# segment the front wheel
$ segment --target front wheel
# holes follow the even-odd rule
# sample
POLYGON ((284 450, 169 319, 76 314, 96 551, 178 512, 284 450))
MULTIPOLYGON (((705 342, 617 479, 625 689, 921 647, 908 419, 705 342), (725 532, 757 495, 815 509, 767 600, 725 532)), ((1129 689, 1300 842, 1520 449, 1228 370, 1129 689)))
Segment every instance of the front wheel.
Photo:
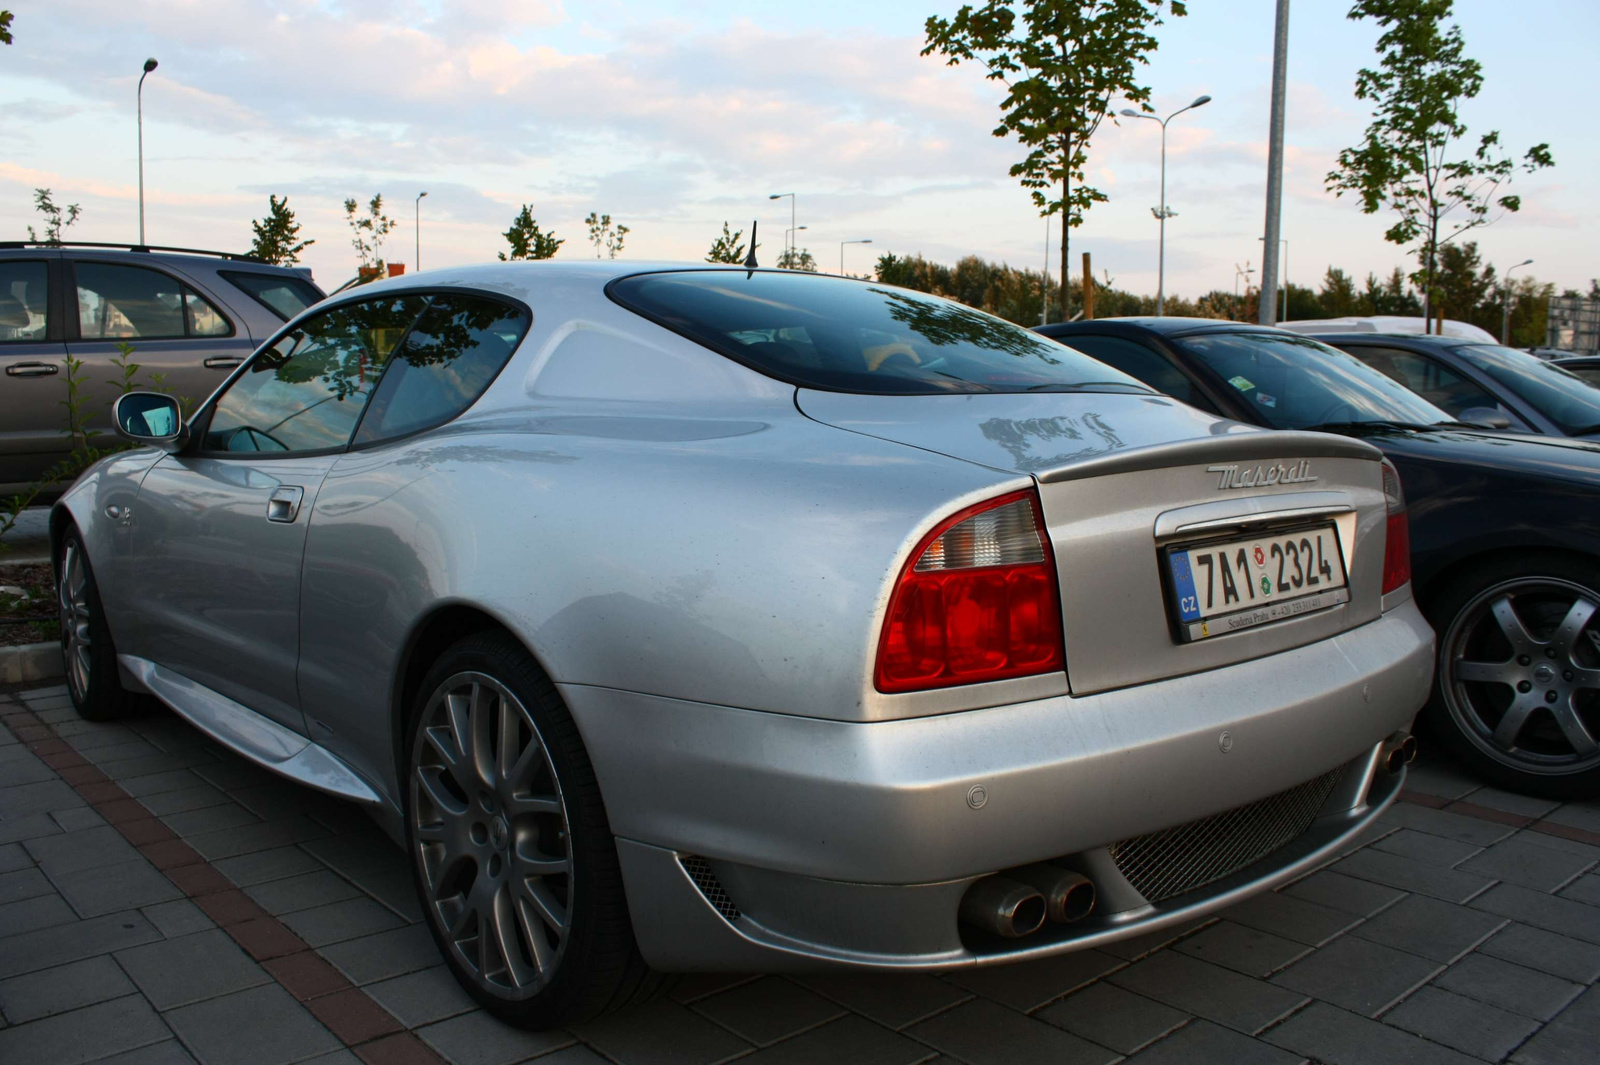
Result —
POLYGON ((75 708, 83 718, 94 721, 112 720, 130 713, 132 698, 121 686, 114 647, 96 582, 79 533, 73 528, 63 537, 59 557, 57 579, 60 636, 67 686, 75 708))
POLYGON ((1428 716, 1444 740, 1479 776, 1507 789, 1558 799, 1577 798, 1600 793, 1600 564, 1562 556, 1527 555, 1483 566, 1455 584, 1430 612, 1439 635, 1438 670, 1428 716))
POLYGON ((412 720, 407 771, 407 834, 416 887, 433 936, 456 978, 475 999, 504 1021, 533 1030, 571 1024, 633 1001, 654 989, 658 981, 639 956, 632 934, 616 853, 595 775, 576 727, 551 682, 524 648, 502 633, 485 633, 466 638, 445 653, 426 676, 412 720))

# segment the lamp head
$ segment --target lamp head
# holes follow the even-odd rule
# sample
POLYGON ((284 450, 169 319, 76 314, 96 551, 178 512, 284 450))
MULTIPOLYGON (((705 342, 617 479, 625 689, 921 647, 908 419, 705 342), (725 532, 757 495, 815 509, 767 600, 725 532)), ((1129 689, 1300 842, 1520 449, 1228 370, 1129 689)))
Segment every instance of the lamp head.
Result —
POLYGON ((1127 117, 1143 117, 1141 113, 1131 108, 1124 108, 1118 113, 1121 115, 1127 117))
POLYGON ((864 239, 859 243, 868 244, 873 242, 871 239, 864 239))
POLYGON ((774 200, 780 198, 786 194, 772 194, 768 196, 770 200, 774 200))
POLYGON ((423 191, 418 194, 417 200, 421 200, 419 199, 425 197, 429 194, 427 191, 423 191))
POLYGON ((143 71, 147 74, 155 70, 158 65, 158 61, 154 58, 148 58, 143 65, 143 71))
POLYGON ((1208 95, 1200 95, 1190 106, 1191 108, 1200 107, 1210 102, 1212 98, 1208 95))

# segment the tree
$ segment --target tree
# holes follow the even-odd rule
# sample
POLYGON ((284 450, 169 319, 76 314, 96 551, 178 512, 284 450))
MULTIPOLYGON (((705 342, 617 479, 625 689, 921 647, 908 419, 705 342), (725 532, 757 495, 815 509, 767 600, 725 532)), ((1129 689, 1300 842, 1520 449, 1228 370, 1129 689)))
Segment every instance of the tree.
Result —
MULTIPOLYGON (((81 206, 77 204, 68 205, 64 210, 54 203, 50 188, 35 188, 34 206, 45 218, 45 228, 43 242, 51 246, 60 246, 63 230, 76 222, 81 214, 81 206)), ((29 240, 36 242, 40 240, 33 227, 28 225, 29 240)))
MULTIPOLYGON (((1359 197, 1363 213, 1372 214, 1387 206, 1398 218, 1384 236, 1399 246, 1414 245, 1420 268, 1411 278, 1422 290, 1424 316, 1432 317, 1440 246, 1520 208, 1520 196, 1503 192, 1518 166, 1501 148, 1498 130, 1483 134, 1469 151, 1464 143, 1468 131, 1459 114, 1460 102, 1477 96, 1484 82, 1480 63, 1465 56, 1460 26, 1443 24, 1453 13, 1453 0, 1356 0, 1347 17, 1352 20, 1370 18, 1385 30, 1378 40, 1379 67, 1361 69, 1356 80, 1356 96, 1374 103, 1374 115, 1361 145, 1341 151, 1338 169, 1327 174, 1326 186, 1340 196, 1349 192, 1359 197)), ((1554 164, 1548 145, 1541 143, 1525 152, 1520 168, 1528 173, 1554 164)))
POLYGON ((776 262, 777 268, 815 273, 819 270, 815 259, 808 249, 800 248, 789 248, 780 254, 776 262))
POLYGON ((351 244, 358 256, 359 274, 369 280, 384 274, 385 262, 378 253, 384 240, 395 224, 393 220, 382 213, 382 194, 376 194, 368 204, 366 217, 358 216, 358 201, 352 198, 345 200, 343 205, 352 234, 351 244))
POLYGON ((1322 316, 1333 318, 1352 316, 1358 313, 1359 298, 1353 279, 1341 269, 1329 265, 1326 272, 1318 298, 1322 316))
POLYGON ((1379 315, 1418 316, 1422 314, 1422 304, 1413 291, 1408 290, 1406 273, 1397 266, 1386 281, 1380 281, 1376 275, 1369 272, 1358 306, 1358 313, 1366 316, 1379 315))
POLYGON ((8 10, 0 10, 0 43, 7 45, 13 44, 13 36, 10 28, 13 20, 13 13, 8 10))
MULTIPOLYGON (((743 234, 742 230, 730 232, 728 222, 724 221, 721 234, 712 244, 704 261, 710 263, 721 263, 742 265, 746 258, 745 244, 739 242, 743 234)), ((752 251, 759 249, 758 245, 752 251)))
POLYGON ((508 230, 503 235, 511 247, 509 256, 504 252, 498 253, 500 261, 543 260, 552 258, 564 242, 564 238, 556 238, 553 232, 543 232, 531 215, 531 205, 524 204, 508 230))
POLYGON ((316 241, 312 240, 297 241, 301 227, 287 203, 287 197, 280 199, 269 193, 269 213, 264 219, 252 222, 254 237, 250 255, 265 262, 277 265, 292 265, 298 262, 300 253, 316 241))
POLYGON ((592 212, 585 220, 589 233, 589 239, 595 246, 597 259, 601 257, 601 250, 608 252, 608 258, 615 259, 622 249, 629 227, 619 224, 613 226, 610 214, 600 215, 592 212))
POLYGON ((1480 326, 1499 336, 1501 302, 1497 274, 1493 266, 1482 263, 1476 242, 1467 242, 1461 245, 1444 245, 1440 251, 1435 287, 1437 297, 1434 314, 1443 313, 1448 317, 1480 326))
MULTIPOLYGON (((1111 112, 1111 100, 1119 95, 1149 111, 1150 89, 1136 81, 1137 68, 1158 45, 1150 30, 1161 24, 1164 8, 1176 17, 1187 13, 1182 0, 988 0, 979 8, 965 4, 951 21, 934 15, 926 21, 924 56, 938 51, 951 65, 978 60, 988 68, 987 78, 1000 82, 1007 90, 995 136, 1014 135, 1030 153, 1009 170, 1030 193, 1042 216, 1061 214, 1061 278, 1068 278, 1070 227, 1081 225, 1084 213, 1107 195, 1084 182, 1088 145, 1102 120, 1111 112)), ((1062 286, 1064 318, 1066 293, 1073 286, 1062 286)))

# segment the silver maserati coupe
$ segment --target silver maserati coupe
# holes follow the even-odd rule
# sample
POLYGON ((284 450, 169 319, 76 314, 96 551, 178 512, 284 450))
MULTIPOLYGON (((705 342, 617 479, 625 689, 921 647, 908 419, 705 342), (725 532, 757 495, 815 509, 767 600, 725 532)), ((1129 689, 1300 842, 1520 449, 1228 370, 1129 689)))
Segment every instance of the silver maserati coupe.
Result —
POLYGON ((568 1023, 649 995, 663 973, 703 970, 945 970, 1043 957, 1152 931, 1231 904, 1326 862, 1397 795, 1414 745, 1407 730, 1431 683, 1433 635, 1411 600, 1404 498, 1395 472, 1365 442, 1322 434, 1264 431, 1198 412, 1072 349, 966 306, 868 281, 737 267, 546 262, 441 270, 361 287, 311 307, 259 349, 186 422, 169 396, 132 392, 115 406, 117 429, 140 444, 87 471, 51 513, 69 687, 83 716, 108 719, 151 694, 219 743, 282 775, 368 807, 406 850, 434 938, 462 985, 502 1019, 533 1028, 568 1023))

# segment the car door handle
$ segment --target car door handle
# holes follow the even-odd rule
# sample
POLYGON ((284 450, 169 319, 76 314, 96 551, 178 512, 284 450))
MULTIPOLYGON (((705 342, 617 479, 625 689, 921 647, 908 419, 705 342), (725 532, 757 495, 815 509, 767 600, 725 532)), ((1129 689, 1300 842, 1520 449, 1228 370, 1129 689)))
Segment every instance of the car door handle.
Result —
POLYGON ((244 362, 243 357, 213 357, 203 360, 203 366, 210 369, 229 370, 236 368, 244 362))
POLYGON ((280 523, 293 523, 296 519, 303 497, 303 488, 294 486, 279 486, 270 496, 267 509, 267 520, 280 523))
POLYGON ((59 372, 59 365, 51 363, 27 362, 10 365, 6 369, 6 375, 17 377, 33 377, 54 375, 59 372))

